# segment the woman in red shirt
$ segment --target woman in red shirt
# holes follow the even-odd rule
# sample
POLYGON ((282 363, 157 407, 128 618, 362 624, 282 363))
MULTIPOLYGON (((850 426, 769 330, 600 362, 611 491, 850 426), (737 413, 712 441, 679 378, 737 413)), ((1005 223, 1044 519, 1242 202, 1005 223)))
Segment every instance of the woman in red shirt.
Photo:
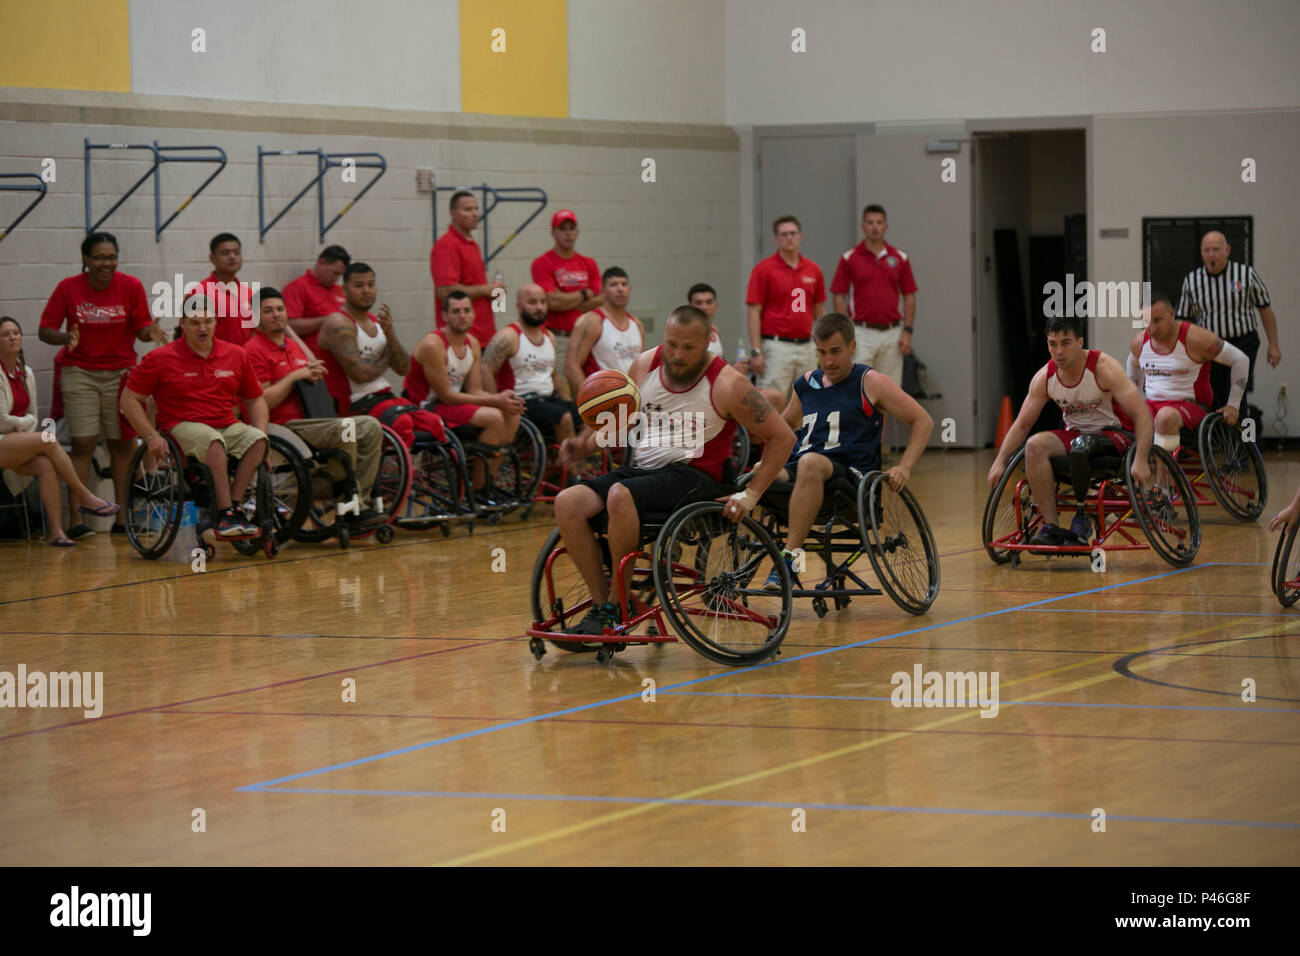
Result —
POLYGON ((50 441, 36 431, 38 419, 35 402, 35 375, 23 360, 21 328, 15 319, 5 316, 0 318, 0 469, 4 469, 4 481, 13 495, 20 494, 32 476, 37 477, 47 522, 47 541, 53 546, 66 547, 75 545, 64 533, 61 522, 62 504, 58 478, 62 478, 69 486, 74 497, 82 502, 79 510, 84 513, 107 518, 121 509, 92 494, 76 474, 71 460, 56 441, 50 441))
MULTIPOLYGON (((110 233, 92 233, 82 243, 83 272, 60 281, 43 311, 38 332, 41 342, 65 347, 56 358, 56 366, 62 366, 59 383, 72 446, 72 462, 82 483, 88 479, 94 450, 102 436, 108 447, 117 499, 123 500, 134 435, 122 432, 119 414, 120 391, 126 375, 136 365, 135 341, 166 342, 166 333, 151 316, 144 288, 137 278, 117 272, 118 244, 110 233)), ((80 525, 71 532, 74 538, 89 531, 80 525)), ((119 522, 113 532, 125 531, 119 522)))

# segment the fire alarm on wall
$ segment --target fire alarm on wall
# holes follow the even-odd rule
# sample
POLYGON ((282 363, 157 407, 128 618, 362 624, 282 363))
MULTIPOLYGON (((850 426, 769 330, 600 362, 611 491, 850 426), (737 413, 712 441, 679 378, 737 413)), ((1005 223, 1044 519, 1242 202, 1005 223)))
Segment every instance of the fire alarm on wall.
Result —
POLYGON ((434 193, 436 186, 436 177, 433 168, 416 168, 416 178, 417 192, 422 193, 434 193))

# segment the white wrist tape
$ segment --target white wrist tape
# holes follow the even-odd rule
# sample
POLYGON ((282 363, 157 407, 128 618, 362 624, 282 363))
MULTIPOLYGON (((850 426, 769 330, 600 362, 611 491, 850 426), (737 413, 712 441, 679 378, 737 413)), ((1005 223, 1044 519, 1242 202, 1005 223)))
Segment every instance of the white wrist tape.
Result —
POLYGON ((730 501, 735 503, 747 511, 752 509, 757 502, 757 497, 751 490, 747 489, 743 491, 735 493, 730 496, 730 501))

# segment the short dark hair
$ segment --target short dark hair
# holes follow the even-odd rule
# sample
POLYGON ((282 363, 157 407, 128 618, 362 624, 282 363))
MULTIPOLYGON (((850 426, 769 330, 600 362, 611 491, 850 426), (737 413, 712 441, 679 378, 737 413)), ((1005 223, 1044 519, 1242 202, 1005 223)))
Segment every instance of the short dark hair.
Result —
POLYGON ((879 204, 873 203, 865 206, 863 210, 862 216, 865 220, 866 215, 870 213, 878 213, 883 217, 887 219, 887 215, 884 207, 879 204))
POLYGON ((706 283, 697 283, 688 290, 688 301, 698 294, 702 294, 707 293, 713 295, 716 302, 717 296, 716 290, 710 285, 706 283))
POLYGON ((358 261, 356 262, 350 262, 345 269, 342 280, 345 285, 354 274, 374 274, 375 270, 367 263, 358 261))
POLYGON ((209 249, 210 253, 215 253, 216 248, 223 243, 232 241, 240 245, 242 250, 242 244, 238 237, 231 233, 227 232, 223 232, 216 235, 210 240, 209 249))
POLYGON ((95 232, 87 235, 83 240, 80 247, 82 255, 90 255, 93 248, 97 245, 105 242, 110 243, 114 246, 115 252, 118 250, 118 243, 114 235, 106 232, 95 232))
POLYGON ((1171 311, 1176 311, 1173 303, 1168 295, 1161 291, 1153 291, 1151 296, 1150 305, 1153 307, 1158 304, 1163 304, 1168 306, 1171 311))
POLYGON ((318 257, 318 261, 322 260, 327 263, 331 263, 341 261, 347 266, 351 263, 351 257, 345 248, 339 245, 331 245, 324 248, 318 257))
POLYGON ((616 266, 611 266, 602 272, 602 284, 606 283, 612 278, 621 278, 630 280, 627 272, 623 268, 616 266))
POLYGON ((468 190, 458 190, 452 194, 449 203, 449 210, 454 212, 460 199, 467 197, 474 198, 474 194, 468 190))
POLYGON ((283 295, 280 290, 274 287, 265 286, 260 287, 254 299, 256 309, 260 312, 261 303, 266 300, 273 299, 279 299, 283 302, 283 295))
POLYGON ((802 233, 802 228, 798 219, 793 215, 784 215, 774 220, 772 228, 774 233, 778 231, 780 224, 787 222, 792 222, 802 233))
POLYGON ((1076 337, 1082 337, 1083 329, 1082 319, 1076 316, 1064 315, 1057 315, 1048 319, 1045 326, 1045 333, 1050 334, 1054 332, 1070 332, 1076 337))
POLYGON ((470 297, 467 292, 458 289, 451 292, 446 296, 446 300, 444 304, 444 308, 447 308, 450 304, 452 300, 464 299, 469 301, 470 297))
POLYGON ((841 334, 846 344, 855 342, 854 322, 842 313, 831 312, 823 315, 814 322, 812 329, 812 336, 818 342, 826 342, 837 333, 841 334))
POLYGON ((707 332, 713 326, 703 311, 693 306, 687 304, 676 307, 670 314, 670 319, 676 319, 680 324, 691 323, 701 323, 705 328, 707 332))

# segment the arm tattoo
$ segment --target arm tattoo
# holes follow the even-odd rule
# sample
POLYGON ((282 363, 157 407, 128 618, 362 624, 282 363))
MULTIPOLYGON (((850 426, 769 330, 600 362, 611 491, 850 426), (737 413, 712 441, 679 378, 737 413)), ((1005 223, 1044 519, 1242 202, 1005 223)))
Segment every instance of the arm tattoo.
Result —
POLYGON ((332 334, 330 346, 349 379, 360 382, 369 382, 381 376, 388 365, 387 356, 363 357, 358 348, 355 333, 349 334, 347 329, 339 328, 332 334))
POLYGON ((764 423, 772 408, 756 387, 751 387, 750 391, 742 400, 742 404, 751 412, 755 425, 764 423))
POLYGON ((510 351, 509 339, 504 336, 490 340, 487 350, 482 359, 482 364, 494 375, 500 368, 509 355, 510 351))
POLYGON ((1208 356, 1212 358, 1218 356, 1222 350, 1225 343, 1222 338, 1215 334, 1213 343, 1207 351, 1208 356))
POLYGON ((396 374, 405 375, 410 365, 410 355, 394 335, 387 340, 387 353, 388 365, 396 374))

